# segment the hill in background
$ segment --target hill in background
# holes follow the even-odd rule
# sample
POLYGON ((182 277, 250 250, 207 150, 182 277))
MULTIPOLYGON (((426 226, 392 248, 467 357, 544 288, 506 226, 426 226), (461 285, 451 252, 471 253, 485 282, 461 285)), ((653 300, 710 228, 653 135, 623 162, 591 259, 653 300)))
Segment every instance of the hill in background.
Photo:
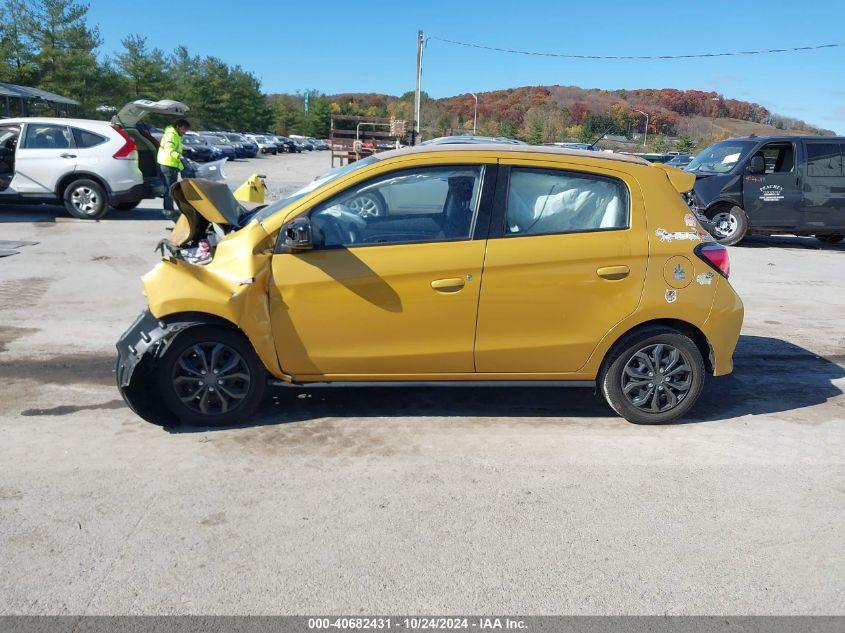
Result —
MULTIPOLYGON (((650 150, 664 151, 677 143, 685 147, 693 145, 702 146, 721 139, 739 135, 798 134, 834 135, 832 131, 821 129, 800 120, 777 115, 760 104, 725 97, 715 92, 670 89, 604 90, 555 85, 551 86, 530 86, 479 93, 476 133, 480 135, 514 137, 536 144, 558 141, 590 141, 606 132, 618 146, 641 144, 647 112, 650 150)), ((413 92, 399 96, 371 93, 351 93, 328 95, 308 93, 312 111, 305 115, 302 106, 303 95, 272 95, 268 98, 278 113, 277 125, 281 133, 304 133, 323 136, 328 132, 326 120, 332 113, 390 117, 409 120, 413 119, 413 92)), ((467 94, 433 100, 423 92, 421 114, 423 133, 426 138, 472 132, 475 100, 467 94)))

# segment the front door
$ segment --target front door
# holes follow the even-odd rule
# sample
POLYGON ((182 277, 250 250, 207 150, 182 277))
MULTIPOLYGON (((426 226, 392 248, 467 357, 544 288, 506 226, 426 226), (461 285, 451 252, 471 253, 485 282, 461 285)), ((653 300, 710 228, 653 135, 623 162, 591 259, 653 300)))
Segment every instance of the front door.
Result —
POLYGON ((272 260, 271 321, 282 370, 300 379, 324 376, 351 379, 472 372, 474 336, 485 244, 476 223, 481 202, 487 168, 481 165, 445 165, 397 170, 353 186, 308 211, 316 248, 301 253, 277 253, 272 260))
POLYGON ((78 158, 72 135, 67 126, 48 123, 26 123, 23 132, 23 138, 16 153, 15 164, 16 177, 14 182, 17 193, 49 196, 55 194, 59 179, 76 169, 78 158))
POLYGON ((606 168, 567 167, 561 164, 521 161, 510 166, 509 184, 496 199, 503 201, 494 213, 485 263, 477 329, 476 364, 478 373, 574 373, 585 364, 600 339, 616 324, 636 310, 644 283, 648 252, 642 197, 637 182, 630 175, 606 168))
POLYGON ((15 174, 15 153, 17 148, 20 132, 20 125, 0 125, 0 192, 9 189, 15 174))
POLYGON ((765 160, 765 174, 745 174, 743 185, 743 206, 753 228, 794 228, 800 225, 800 210, 802 198, 800 187, 800 178, 796 158, 796 148, 794 142, 773 142, 765 145, 754 153, 762 154, 765 160))

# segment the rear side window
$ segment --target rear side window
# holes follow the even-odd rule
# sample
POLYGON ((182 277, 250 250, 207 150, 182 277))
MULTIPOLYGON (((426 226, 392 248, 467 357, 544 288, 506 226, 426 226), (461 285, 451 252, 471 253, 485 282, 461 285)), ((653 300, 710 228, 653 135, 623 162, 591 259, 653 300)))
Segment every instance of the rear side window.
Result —
POLYGON ((26 127, 25 137, 23 147, 27 149, 66 149, 74 146, 70 132, 66 126, 47 124, 29 123, 26 127))
POLYGON ((628 228, 629 223, 629 208, 627 187, 617 179, 597 175, 555 170, 520 168, 512 168, 510 175, 505 232, 506 235, 526 235, 607 230, 628 228))
POLYGON ((812 142, 806 144, 807 152, 807 177, 837 177, 843 175, 842 145, 835 143, 812 142))
POLYGON ((89 148, 98 145, 107 141, 107 137, 85 130, 77 128, 71 128, 74 140, 77 148, 89 148))

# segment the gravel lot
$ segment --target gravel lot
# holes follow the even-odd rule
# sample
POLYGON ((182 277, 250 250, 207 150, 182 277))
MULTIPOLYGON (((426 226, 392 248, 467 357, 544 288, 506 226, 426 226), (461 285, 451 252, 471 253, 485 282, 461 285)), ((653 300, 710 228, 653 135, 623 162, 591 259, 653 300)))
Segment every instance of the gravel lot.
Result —
MULTIPOLYGON (((845 614, 845 395, 845 245, 823 248, 808 238, 757 238, 731 250, 734 284, 746 303, 746 321, 732 376, 712 380, 688 424, 639 428, 616 417, 588 391, 547 389, 320 389, 276 392, 253 426, 232 429, 165 429, 145 423, 126 409, 113 384, 114 342, 145 305, 138 277, 158 261, 152 247, 165 232, 158 200, 96 222, 74 221, 48 206, 0 209, 0 239, 38 241, 0 264, 0 614, 312 614, 316 613, 845 614)), ((255 172, 266 174, 276 195, 330 167, 327 152, 237 162, 226 167, 233 185, 255 172)))

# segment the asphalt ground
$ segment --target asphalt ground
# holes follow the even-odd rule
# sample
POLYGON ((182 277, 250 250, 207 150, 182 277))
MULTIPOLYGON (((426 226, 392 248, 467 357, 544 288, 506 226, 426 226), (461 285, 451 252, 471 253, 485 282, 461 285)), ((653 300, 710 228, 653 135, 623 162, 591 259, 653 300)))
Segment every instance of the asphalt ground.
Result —
MULTIPOLYGON (((152 247, 166 232, 159 201, 149 201, 133 212, 113 213, 100 222, 74 221, 52 206, 0 209, 0 240, 39 242, 0 260, 0 614, 305 614, 330 613, 715 614, 845 614, 845 395, 845 245, 822 247, 809 237, 754 238, 731 250, 733 283, 746 303, 746 318, 732 376, 709 380, 699 404, 684 424, 654 427, 630 425, 586 390, 538 388, 401 388, 280 390, 273 392, 253 424, 234 429, 164 428, 143 422, 125 407, 113 383, 114 342, 145 305, 138 277, 158 261, 152 247)), ((329 167, 328 152, 239 161, 225 168, 232 185, 255 173, 265 173, 273 196, 281 195, 329 167)))

